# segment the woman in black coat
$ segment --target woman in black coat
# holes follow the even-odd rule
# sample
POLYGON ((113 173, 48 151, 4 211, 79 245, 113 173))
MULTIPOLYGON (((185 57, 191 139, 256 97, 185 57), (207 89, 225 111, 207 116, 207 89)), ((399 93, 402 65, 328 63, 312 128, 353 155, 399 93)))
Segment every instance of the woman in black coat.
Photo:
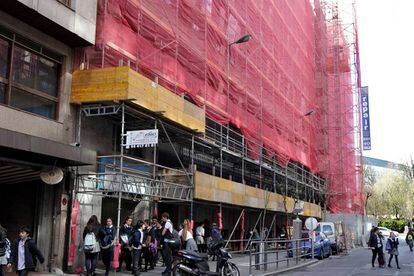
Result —
POLYGON ((30 237, 31 230, 27 227, 22 227, 19 231, 19 237, 13 244, 9 262, 8 267, 9 267, 13 264, 19 276, 24 276, 28 275, 29 271, 33 271, 36 266, 36 258, 42 263, 44 262, 44 258, 42 254, 36 245, 35 241, 30 237), (24 251, 23 259, 19 259, 19 252, 24 251))
POLYGON ((85 263, 87 271, 87 276, 95 275, 95 271, 97 263, 98 255, 100 251, 99 239, 99 235, 101 228, 98 220, 96 215, 92 215, 89 220, 83 232, 84 249, 85 255, 85 263), (96 243, 90 249, 88 244, 93 235, 96 243))
POLYGON ((379 227, 375 227, 371 230, 368 244, 372 251, 372 267, 375 267, 375 261, 378 255, 378 259, 379 267, 384 267, 385 262, 383 254, 383 246, 382 237, 379 232, 379 227))

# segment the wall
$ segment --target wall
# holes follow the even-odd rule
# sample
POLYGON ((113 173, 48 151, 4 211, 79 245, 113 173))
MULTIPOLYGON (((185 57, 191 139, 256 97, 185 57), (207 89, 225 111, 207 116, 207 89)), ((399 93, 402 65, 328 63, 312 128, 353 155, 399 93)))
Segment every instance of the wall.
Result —
POLYGON ((351 244, 353 246, 366 246, 366 242, 368 241, 369 233, 370 229, 372 225, 377 225, 377 222, 375 218, 370 216, 365 216, 354 214, 348 214, 340 213, 338 214, 326 213, 325 217, 325 221, 332 222, 336 222, 343 221, 345 228, 348 233, 347 238, 348 239, 347 244, 351 244))
POLYGON ((22 111, 5 106, 0 106, 0 128, 9 129, 17 132, 21 132, 30 135, 52 140, 59 142, 68 144, 73 142, 74 121, 69 104, 70 93, 71 89, 71 81, 72 49, 66 45, 13 17, 1 11, 0 12, 0 24, 7 28, 44 46, 64 56, 64 62, 61 68, 62 72, 59 80, 60 84, 60 93, 59 114, 57 120, 51 120, 22 111))
POLYGON ((71 7, 67 7, 56 0, 16 0, 19 2, 34 10, 40 14, 46 17, 64 28, 86 40, 91 44, 95 43, 96 18, 97 4, 97 0, 72 0, 71 7))

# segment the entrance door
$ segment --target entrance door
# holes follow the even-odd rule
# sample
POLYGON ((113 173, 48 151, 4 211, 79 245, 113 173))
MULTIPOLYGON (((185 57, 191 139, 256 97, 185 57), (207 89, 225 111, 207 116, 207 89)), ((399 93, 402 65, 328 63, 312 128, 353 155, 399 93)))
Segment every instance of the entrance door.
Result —
POLYGON ((0 223, 8 230, 8 238, 12 241, 18 237, 18 231, 21 226, 26 225, 33 231, 35 229, 36 213, 36 199, 38 184, 35 180, 31 182, 26 182, 11 184, 4 183, 0 184, 0 223))

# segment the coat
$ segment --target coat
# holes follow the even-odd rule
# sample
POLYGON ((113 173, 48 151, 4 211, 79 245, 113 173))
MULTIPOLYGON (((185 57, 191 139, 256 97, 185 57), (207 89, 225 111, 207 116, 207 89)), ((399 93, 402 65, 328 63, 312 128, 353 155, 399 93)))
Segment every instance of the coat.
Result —
POLYGON ((376 249, 381 248, 383 247, 383 243, 381 237, 378 235, 372 234, 369 239, 369 243, 368 241, 369 246, 376 249), (378 246, 378 237, 380 240, 380 246, 378 246))
POLYGON ((115 240, 116 234, 116 229, 114 226, 110 227, 106 226, 100 229, 99 236, 100 244, 102 249, 112 249, 113 241, 115 240))
MULTIPOLYGON (((33 270, 36 266, 36 261, 37 259, 41 262, 39 263, 44 263, 44 258, 42 254, 36 245, 35 241, 29 237, 27 239, 25 243, 25 268, 29 270, 33 270)), ((20 239, 16 239, 13 244, 12 249, 12 251, 10 257, 10 262, 14 265, 16 270, 17 270, 18 264, 18 251, 20 239)))
POLYGON ((142 245, 141 240, 141 236, 142 234, 143 235, 143 239, 142 240, 144 244, 146 239, 145 234, 145 232, 144 232, 141 234, 141 231, 137 230, 135 230, 129 240, 129 244, 133 246, 134 249, 141 249, 142 245))

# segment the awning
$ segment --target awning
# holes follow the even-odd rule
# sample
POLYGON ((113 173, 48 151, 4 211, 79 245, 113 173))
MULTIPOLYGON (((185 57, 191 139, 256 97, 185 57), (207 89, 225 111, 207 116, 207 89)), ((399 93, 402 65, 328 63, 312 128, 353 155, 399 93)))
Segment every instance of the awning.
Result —
POLYGON ((5 163, 14 163, 31 165, 64 167, 73 166, 92 165, 96 163, 96 152, 86 148, 73 146, 42 138, 4 129, 0 129, 0 162, 5 163))

